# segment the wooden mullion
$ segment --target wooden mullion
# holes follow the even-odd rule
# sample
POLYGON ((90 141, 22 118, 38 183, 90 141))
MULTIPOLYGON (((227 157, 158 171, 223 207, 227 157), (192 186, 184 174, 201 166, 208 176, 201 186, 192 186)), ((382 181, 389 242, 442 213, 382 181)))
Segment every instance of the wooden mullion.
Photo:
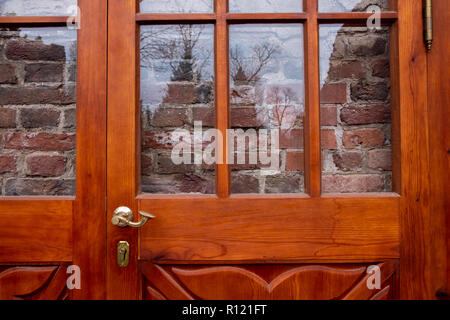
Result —
POLYGON ((239 22, 264 22, 268 21, 287 22, 302 22, 306 20, 307 16, 305 13, 228 13, 226 16, 227 20, 234 23, 239 22))
MULTIPOLYGON (((344 12, 340 13, 318 13, 317 17, 320 23, 336 23, 343 22, 341 23, 353 22, 357 23, 366 22, 368 18, 369 18, 374 14, 367 12, 344 12)), ((397 12, 393 11, 385 11, 380 13, 380 18, 382 22, 387 23, 397 20, 398 16, 397 12)))
POLYGON ((320 133, 320 109, 319 86, 319 53, 317 11, 317 4, 316 0, 308 0, 306 5, 308 17, 304 27, 305 49, 304 47, 305 65, 305 158, 305 187, 307 192, 312 197, 319 197, 321 193, 321 156, 320 133))
POLYGON ((137 13, 136 16, 136 22, 140 23, 151 22, 169 22, 178 24, 184 22, 192 22, 209 21, 211 22, 216 20, 216 14, 147 14, 137 13))
POLYGON ((46 17, 40 16, 4 16, 0 18, 0 25, 10 25, 17 26, 15 25, 32 26, 66 26, 67 22, 70 17, 68 16, 50 16, 46 17))
POLYGON ((227 163, 227 140, 226 133, 229 126, 229 41, 229 33, 227 21, 227 0, 216 0, 216 12, 217 16, 215 32, 215 97, 216 119, 216 127, 223 136, 223 145, 221 157, 222 157, 222 164, 218 163, 216 166, 216 193, 221 198, 227 198, 230 193, 230 169, 227 163))

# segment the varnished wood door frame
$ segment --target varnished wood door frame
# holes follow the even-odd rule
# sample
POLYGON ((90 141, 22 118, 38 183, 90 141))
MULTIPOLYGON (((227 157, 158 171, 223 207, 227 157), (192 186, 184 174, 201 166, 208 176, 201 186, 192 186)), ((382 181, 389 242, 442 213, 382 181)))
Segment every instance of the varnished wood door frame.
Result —
MULTIPOLYGON (((139 155, 140 149, 139 120, 139 30, 138 25, 144 23, 197 22, 215 24, 216 73, 228 74, 227 53, 228 21, 238 22, 242 20, 265 21, 276 19, 303 22, 305 26, 306 77, 307 81, 305 133, 306 175, 307 197, 282 195, 277 197, 284 200, 281 212, 301 203, 303 209, 309 208, 312 218, 320 204, 328 204, 331 211, 344 208, 342 227, 346 229, 345 220, 351 218, 351 208, 355 206, 373 210, 370 219, 377 216, 384 225, 394 228, 393 233, 386 233, 387 239, 395 239, 395 231, 399 237, 390 256, 388 252, 379 254, 378 258, 400 258, 400 297, 406 299, 434 298, 436 281, 431 280, 435 277, 430 266, 434 260, 429 241, 432 230, 432 214, 430 206, 430 180, 428 103, 426 74, 427 56, 422 37, 422 14, 420 0, 391 1, 393 10, 382 14, 383 20, 392 24, 391 49, 391 76, 393 96, 392 100, 394 193, 385 195, 376 194, 353 196, 332 195, 325 197, 320 196, 321 185, 318 64, 318 29, 315 19, 325 22, 361 22, 369 16, 365 13, 317 14, 317 0, 305 0, 305 12, 296 14, 227 14, 226 1, 217 0, 215 14, 160 14, 156 15, 136 14, 138 4, 137 0, 109 0, 108 103, 108 221, 116 207, 125 205, 136 211, 138 207, 151 211, 156 209, 165 213, 158 221, 171 216, 175 217, 183 209, 193 213, 192 208, 200 208, 195 213, 201 215, 204 210, 217 210, 210 217, 220 229, 220 212, 241 202, 246 204, 249 200, 267 214, 257 218, 268 218, 275 200, 258 196, 230 196, 229 166, 218 164, 216 179, 217 196, 165 196, 139 195, 139 155)), ((137 264, 139 249, 138 233, 151 234, 161 221, 147 227, 146 232, 129 229, 122 229, 108 225, 107 256, 107 298, 135 299, 140 297, 137 264), (116 243, 120 240, 127 240, 131 245, 130 264, 126 270, 118 267, 115 261, 116 243)), ((228 82, 223 78, 216 78, 217 128, 223 130, 229 126, 228 103, 228 82)), ((244 251, 242 262, 249 257, 258 257, 258 252, 244 251)), ((181 230, 175 227, 164 230, 175 238, 181 230)), ((309 252, 298 251, 300 261, 308 261, 309 252)), ((355 260, 362 261, 370 258, 363 254, 364 244, 359 248, 361 255, 355 260)), ((239 212, 231 212, 232 219, 240 220, 239 212)), ((331 255, 323 260, 309 260, 314 262, 332 260, 331 255)), ((382 232, 378 230, 377 236, 382 236, 382 232)), ((365 225, 363 220, 358 227, 365 225)), ((234 258, 239 260, 236 252, 234 258)))

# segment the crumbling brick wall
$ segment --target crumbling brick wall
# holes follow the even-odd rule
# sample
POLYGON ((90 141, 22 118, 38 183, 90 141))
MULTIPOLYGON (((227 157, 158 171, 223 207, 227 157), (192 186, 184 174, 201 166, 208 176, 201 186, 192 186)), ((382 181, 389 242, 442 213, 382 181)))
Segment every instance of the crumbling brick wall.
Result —
POLYGON ((20 195, 75 195, 75 145, 76 109, 75 104, 76 60, 76 32, 61 28, 39 28, 18 30, 6 29, 0 30, 0 179, 1 195, 11 196, 20 195))
POLYGON ((392 190, 391 130, 390 103, 389 33, 389 29, 385 27, 376 31, 369 31, 364 27, 322 26, 320 30, 321 68, 321 112, 323 163, 323 192, 379 192, 392 190))

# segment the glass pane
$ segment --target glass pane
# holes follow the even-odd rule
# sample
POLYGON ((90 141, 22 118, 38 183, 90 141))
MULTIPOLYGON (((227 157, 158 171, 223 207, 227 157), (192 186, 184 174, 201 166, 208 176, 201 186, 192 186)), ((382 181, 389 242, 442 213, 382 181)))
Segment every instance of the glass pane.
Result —
POLYGON ((1 195, 75 195, 75 169, 76 65, 77 44, 76 39, 76 31, 63 28, 31 28, 9 29, 5 28, 0 31, 0 167, 1 195))
POLYGON ((364 27, 349 27, 341 25, 322 25, 320 29, 321 124, 321 133, 323 156, 323 193, 371 192, 392 191, 392 180, 390 96, 389 28, 384 27, 376 31, 370 31, 364 27))
POLYGON ((319 12, 360 12, 367 11, 370 6, 374 5, 378 6, 382 10, 389 10, 389 0, 319 0, 318 6, 319 12))
POLYGON ((213 139, 207 137, 215 123, 214 100, 214 27, 210 25, 156 25, 141 27, 141 97, 142 153, 141 157, 142 191, 152 193, 201 193, 210 194, 215 192, 214 187, 215 173, 213 164, 204 162, 202 156, 213 139))
POLYGON ((0 0, 0 15, 5 16, 61 16, 72 15, 76 12, 73 7, 77 5, 77 0, 6 0, 0 0))
POLYGON ((230 12, 239 13, 280 13, 295 12, 299 12, 303 11, 303 7, 302 0, 238 0, 230 0, 229 4, 230 8, 230 12))
POLYGON ((211 13, 214 11, 214 7, 213 0, 140 0, 140 12, 145 13, 211 13))
POLYGON ((227 160, 232 166, 232 193, 295 193, 304 192, 303 173, 304 161, 303 140, 304 97, 303 37, 301 24, 274 25, 230 25, 230 78, 231 82, 230 113, 232 130, 228 133, 230 155, 232 158, 227 160))

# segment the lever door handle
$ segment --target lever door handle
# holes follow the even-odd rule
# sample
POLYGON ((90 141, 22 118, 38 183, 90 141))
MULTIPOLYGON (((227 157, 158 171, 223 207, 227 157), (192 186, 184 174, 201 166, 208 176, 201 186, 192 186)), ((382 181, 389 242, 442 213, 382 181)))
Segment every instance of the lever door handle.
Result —
POLYGON ((141 220, 137 222, 133 222, 133 213, 131 209, 127 207, 118 207, 114 212, 113 216, 111 220, 112 224, 121 227, 128 227, 126 226, 137 228, 141 227, 146 224, 149 219, 153 219, 157 217, 149 213, 143 211, 139 211, 140 216, 142 216, 141 220))

